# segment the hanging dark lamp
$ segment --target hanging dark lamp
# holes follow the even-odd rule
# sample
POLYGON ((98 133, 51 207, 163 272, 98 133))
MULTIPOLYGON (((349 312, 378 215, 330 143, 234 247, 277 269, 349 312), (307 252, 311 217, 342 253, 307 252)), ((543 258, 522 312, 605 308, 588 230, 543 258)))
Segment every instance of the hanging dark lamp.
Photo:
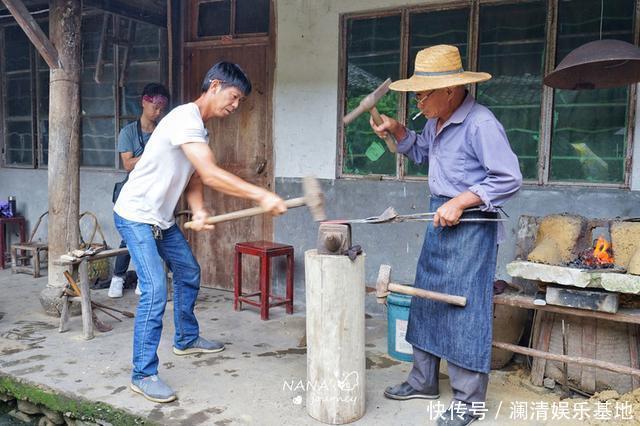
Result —
POLYGON ((630 43, 619 40, 606 39, 589 42, 571 51, 560 63, 555 70, 544 78, 544 84, 553 88, 570 90, 597 89, 617 87, 640 82, 640 48, 630 43))

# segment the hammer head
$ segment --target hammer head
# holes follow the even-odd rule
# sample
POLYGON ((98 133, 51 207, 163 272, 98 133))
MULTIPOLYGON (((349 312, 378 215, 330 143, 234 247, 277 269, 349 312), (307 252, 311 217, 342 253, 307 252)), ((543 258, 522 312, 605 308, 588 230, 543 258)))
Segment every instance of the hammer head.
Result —
POLYGON ((386 304, 386 299, 389 293, 388 288, 390 280, 391 267, 388 265, 382 264, 379 269, 378 277, 376 283, 376 295, 378 303, 382 304, 386 304))
POLYGON ((389 78, 379 85, 375 90, 369 94, 360 102, 359 106, 345 116, 344 115, 343 121, 344 125, 347 125, 357 118, 360 115, 364 112, 371 110, 384 95, 389 91, 389 87, 392 82, 393 81, 389 78))
POLYGON ((324 221, 326 218, 324 207, 324 197, 319 183, 317 179, 308 175, 303 181, 303 187, 305 203, 309 208, 313 218, 316 221, 324 221))

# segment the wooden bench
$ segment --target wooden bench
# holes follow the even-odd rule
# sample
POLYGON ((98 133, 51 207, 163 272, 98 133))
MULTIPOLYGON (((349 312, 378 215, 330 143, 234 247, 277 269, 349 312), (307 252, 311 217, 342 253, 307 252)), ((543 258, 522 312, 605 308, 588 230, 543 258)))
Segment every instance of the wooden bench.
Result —
POLYGON ((80 282, 80 289, 81 293, 80 297, 72 297, 62 294, 63 303, 60 323, 59 332, 64 332, 68 330, 67 325, 69 313, 69 304, 74 301, 80 301, 82 310, 83 336, 84 340, 91 340, 94 336, 94 332, 89 283, 88 262, 116 256, 129 253, 127 248, 118 248, 112 249, 104 250, 93 255, 74 259, 75 260, 58 259, 54 261, 54 265, 67 267, 72 276, 78 275, 80 282))

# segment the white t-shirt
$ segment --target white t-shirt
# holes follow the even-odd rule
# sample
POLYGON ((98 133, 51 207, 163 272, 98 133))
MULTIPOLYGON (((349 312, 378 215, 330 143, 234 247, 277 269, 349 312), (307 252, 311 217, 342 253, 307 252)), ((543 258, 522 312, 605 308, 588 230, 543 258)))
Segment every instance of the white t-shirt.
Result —
POLYGON ((127 220, 155 225, 166 230, 174 224, 174 211, 178 201, 195 170, 181 148, 183 143, 208 143, 208 135, 197 105, 192 102, 175 108, 160 121, 149 140, 141 157, 130 174, 128 180, 123 187, 114 207, 116 213, 127 220))

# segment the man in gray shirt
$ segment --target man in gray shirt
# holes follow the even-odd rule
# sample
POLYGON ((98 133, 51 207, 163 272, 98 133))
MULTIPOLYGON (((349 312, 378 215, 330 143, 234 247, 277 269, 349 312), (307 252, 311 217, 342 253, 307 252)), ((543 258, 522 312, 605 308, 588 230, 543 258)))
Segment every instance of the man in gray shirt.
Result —
MULTIPOLYGON (((149 83, 143 89, 141 100, 141 106, 142 112, 138 120, 130 123, 121 129, 118 139, 118 148, 124 169, 130 174, 139 160, 150 137, 162 115, 166 112, 169 102, 169 92, 163 85, 156 83, 149 83)), ((128 253, 116 257, 114 272, 107 295, 112 298, 122 297, 126 274, 130 261, 130 256, 128 253)), ((114 203, 118 200, 119 190, 114 192, 114 203)), ((123 239, 118 247, 122 248, 127 247, 123 239)), ((141 294, 137 286, 135 292, 138 296, 141 294)), ((128 180, 128 174, 124 181, 128 180)))

